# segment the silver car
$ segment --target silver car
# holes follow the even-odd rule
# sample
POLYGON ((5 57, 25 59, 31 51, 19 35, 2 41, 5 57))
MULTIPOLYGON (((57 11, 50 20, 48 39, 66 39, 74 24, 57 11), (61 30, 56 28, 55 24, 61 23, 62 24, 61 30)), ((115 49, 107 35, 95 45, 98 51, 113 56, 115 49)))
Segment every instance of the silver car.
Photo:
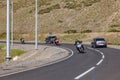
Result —
POLYGON ((98 47, 107 47, 107 43, 105 39, 103 38, 94 38, 92 42, 91 43, 91 47, 95 48, 98 47))

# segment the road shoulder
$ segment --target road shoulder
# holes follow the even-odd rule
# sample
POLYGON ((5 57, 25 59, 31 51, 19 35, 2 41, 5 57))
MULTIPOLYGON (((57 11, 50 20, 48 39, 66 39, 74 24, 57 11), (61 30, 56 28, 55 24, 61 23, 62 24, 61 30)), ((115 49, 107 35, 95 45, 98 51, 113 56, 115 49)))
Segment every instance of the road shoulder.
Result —
POLYGON ((32 45, 16 45, 13 47, 11 48, 16 48, 23 49, 27 51, 28 52, 18 57, 17 58, 16 60, 12 60, 8 62, 2 63, 0 66, 0 77, 8 75, 17 73, 33 69, 40 67, 46 66, 52 64, 62 61, 70 57, 71 56, 73 55, 69 52, 71 51, 69 51, 60 47, 50 46, 46 46, 40 45, 38 48, 38 50, 34 50, 34 46, 32 45))

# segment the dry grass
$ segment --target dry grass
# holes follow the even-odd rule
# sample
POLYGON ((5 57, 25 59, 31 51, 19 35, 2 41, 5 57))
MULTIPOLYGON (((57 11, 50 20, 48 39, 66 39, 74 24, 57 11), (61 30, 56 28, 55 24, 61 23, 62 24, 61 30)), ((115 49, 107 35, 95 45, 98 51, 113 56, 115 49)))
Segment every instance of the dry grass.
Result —
POLYGON ((120 43, 119 41, 120 39, 120 33, 119 32, 113 33, 114 32, 108 33, 103 32, 101 33, 91 33, 87 34, 87 38, 89 38, 89 40, 90 40, 95 37, 102 37, 106 39, 109 44, 115 44, 120 43))
MULTIPOLYGON (((53 9, 48 12, 49 13, 40 14, 38 15, 38 19, 39 25, 38 23, 39 28, 38 29, 39 33, 46 33, 51 32, 60 33, 64 33, 65 31, 72 30, 77 30, 77 32, 81 32, 86 30, 90 30, 94 32, 96 32, 109 31, 113 29, 120 30, 120 1, 118 0, 78 0, 37 0, 39 1, 38 8, 39 11, 49 9, 53 6, 57 4, 60 7, 57 9, 53 9), (67 3, 74 3, 73 8, 71 9, 67 8, 67 3), (117 27, 113 26, 116 25, 117 25, 117 27)), ((29 34, 27 33, 34 35, 35 29, 35 1, 33 0, 14 0, 14 32, 19 34, 29 34)), ((6 31, 6 12, 5 1, 0 3, 3 7, 0 7, 0 12, 1 10, 0 17, 0 33, 5 33, 6 31)), ((20 37, 19 35, 18 37, 20 37)))
POLYGON ((60 36, 59 36, 62 42, 73 42, 77 39, 80 39, 84 42, 91 42, 93 38, 98 37, 102 37, 106 39, 108 44, 115 44, 119 45, 120 43, 120 33, 118 32, 114 33, 112 32, 108 33, 102 32, 100 33, 86 33, 80 34, 82 33, 72 34, 66 34, 63 36, 64 35, 60 36))
MULTIPOLYGON (((102 37, 106 39, 109 45, 110 44, 118 44, 119 46, 120 42, 120 32, 113 32, 115 33, 111 32, 107 32, 107 33, 105 32, 101 32, 97 33, 98 32, 93 32, 91 33, 72 33, 68 34, 66 33, 60 34, 56 33, 58 34, 53 33, 53 35, 57 36, 59 39, 61 43, 68 42, 72 42, 72 43, 77 39, 79 39, 83 41, 84 42, 91 42, 93 38, 98 37, 102 37)), ((25 41, 33 41, 35 39, 34 35, 30 34, 32 35, 28 34, 22 34, 21 36, 25 38, 25 41)), ((49 36, 49 34, 41 34, 43 33, 39 34, 39 42, 45 43, 45 41, 44 41, 47 36, 49 36)), ((16 39, 18 40, 17 37, 16 39)))
MULTIPOLYGON (((43 9, 46 9, 51 7, 57 4, 58 5, 60 5, 60 9, 54 9, 48 13, 43 14, 39 14, 39 32, 44 33, 49 32, 62 33, 68 30, 77 30, 78 32, 86 30, 91 30, 96 32, 103 31, 107 31, 111 29, 115 29, 119 30, 120 28, 120 4, 119 6, 120 1, 118 0, 108 0, 110 1, 102 0, 63 0, 38 0, 39 2, 39 11, 43 9), (83 4, 83 5, 81 9, 76 9, 76 7, 80 7, 82 6, 76 6, 75 8, 71 9, 64 7, 68 4, 66 3, 73 3, 76 5, 84 3, 83 4), (87 4, 91 4, 93 5, 86 6, 84 5, 87 4)), ((19 38, 23 34, 28 34, 34 36, 35 18, 34 14, 35 12, 35 1, 31 0, 14 0, 14 24, 15 36, 19 38), (17 34, 18 33, 23 33, 20 35, 18 36, 17 34)), ((6 19, 5 1, 1 1, 3 2, 0 2, 0 11, 1 9, 0 18, 0 32, 2 33, 6 32, 6 25, 5 27, 6 19)), ((29 36, 28 38, 30 38, 29 36)), ((33 39, 32 37, 31 39, 33 39)))

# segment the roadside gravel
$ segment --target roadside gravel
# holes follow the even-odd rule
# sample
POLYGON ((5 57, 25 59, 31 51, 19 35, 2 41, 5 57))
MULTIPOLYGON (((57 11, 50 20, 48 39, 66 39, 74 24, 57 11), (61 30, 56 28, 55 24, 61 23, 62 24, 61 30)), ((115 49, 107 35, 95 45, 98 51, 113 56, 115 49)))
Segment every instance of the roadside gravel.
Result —
POLYGON ((51 46, 47 46, 39 45, 38 50, 36 50, 34 49, 34 45, 25 45, 17 44, 13 46, 11 46, 11 48, 18 49, 22 49, 28 52, 26 52, 26 53, 18 57, 19 56, 17 56, 10 61, 2 63, 0 66, 0 77, 3 76, 9 75, 12 74, 21 72, 29 70, 40 67, 48 65, 59 62, 67 58, 69 58, 69 56, 71 56, 70 52, 68 50, 58 47, 51 46))
POLYGON ((120 46, 114 45, 108 45, 108 47, 118 49, 120 49, 120 46))

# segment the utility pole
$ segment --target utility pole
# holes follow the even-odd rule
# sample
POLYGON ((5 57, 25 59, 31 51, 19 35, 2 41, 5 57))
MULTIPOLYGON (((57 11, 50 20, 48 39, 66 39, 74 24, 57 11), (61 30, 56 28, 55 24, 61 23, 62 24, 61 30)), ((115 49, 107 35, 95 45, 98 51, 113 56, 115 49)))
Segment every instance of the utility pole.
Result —
POLYGON ((6 42, 6 47, 7 45, 6 49, 7 47, 6 52, 6 60, 9 61, 11 59, 10 54, 10 0, 7 0, 7 21, 6 30, 7 34, 6 39, 7 39, 6 42))
POLYGON ((11 2, 12 7, 11 16, 12 16, 11 19, 12 20, 11 23, 11 44, 13 47, 14 41, 14 4, 13 0, 12 0, 12 4, 11 2))
POLYGON ((36 0, 36 10, 35 17, 36 15, 35 26, 36 26, 35 29, 35 48, 37 51, 38 47, 38 0, 36 0))

